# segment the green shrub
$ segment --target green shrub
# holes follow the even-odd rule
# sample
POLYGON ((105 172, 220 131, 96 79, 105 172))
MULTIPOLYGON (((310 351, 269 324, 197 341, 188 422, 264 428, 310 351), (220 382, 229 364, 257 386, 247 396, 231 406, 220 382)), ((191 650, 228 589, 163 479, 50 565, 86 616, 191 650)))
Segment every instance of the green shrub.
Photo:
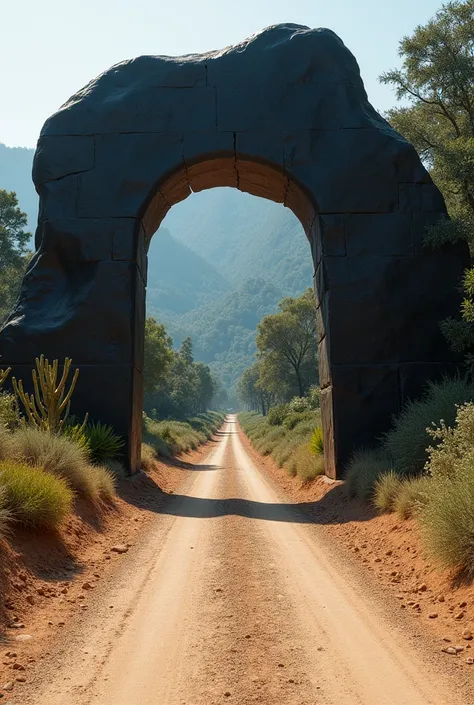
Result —
POLYGON ((84 423, 78 422, 75 417, 68 417, 62 428, 61 433, 69 438, 82 448, 88 455, 90 450, 89 444, 84 423))
POLYGON ((32 427, 26 426, 18 429, 12 436, 13 444, 12 457, 21 462, 25 462, 34 467, 41 467, 48 472, 66 480, 70 487, 87 498, 94 501, 99 498, 100 488, 96 477, 92 471, 85 451, 72 440, 63 435, 58 435, 32 427))
POLYGON ((0 392, 0 424, 12 429, 18 425, 19 421, 19 416, 15 396, 6 392, 0 392))
POLYGON ((474 385, 461 378, 446 378, 440 383, 429 383, 426 394, 422 399, 409 402, 395 420, 393 429, 385 436, 384 445, 392 460, 395 471, 401 474, 408 475, 418 474, 422 472, 428 457, 427 449, 431 444, 427 429, 434 424, 438 425, 442 419, 447 427, 453 426, 456 416, 456 406, 474 399, 474 385))
POLYGON ((141 448, 141 466, 144 470, 148 471, 153 469, 156 459, 156 453, 154 447, 146 443, 142 443, 141 448))
MULTIPOLYGON (((109 502, 115 498, 116 494, 116 485, 117 477, 115 472, 110 467, 101 465, 93 465, 90 469, 94 476, 97 484, 100 498, 109 502)), ((111 462, 114 463, 113 459, 111 462)))
POLYGON ((323 434, 322 427, 318 425, 313 432, 310 443, 310 452, 314 455, 321 455, 324 453, 323 434))
POLYGON ((316 456, 311 453, 306 443, 298 446, 289 461, 288 468, 292 474, 296 475, 304 482, 308 482, 313 480, 318 476, 324 473, 324 460, 322 456, 316 456))
POLYGON ((425 476, 403 479, 399 492, 394 502, 393 509, 401 519, 406 519, 411 518, 418 514, 425 504, 428 498, 428 494, 431 488, 431 479, 425 476))
POLYGON ((394 505, 401 488, 402 482, 399 476, 392 471, 380 476, 375 483, 373 499, 373 504, 381 513, 388 512, 392 512, 394 509, 394 505))
POLYGON ((101 464, 110 459, 116 459, 120 456, 125 445, 125 441, 122 437, 115 433, 114 428, 110 425, 98 422, 87 424, 84 431, 87 441, 90 460, 94 463, 101 464))
POLYGON ((474 472, 463 470, 450 479, 439 478, 430 480, 429 492, 426 493, 424 506, 419 518, 421 524, 423 539, 428 550, 445 568, 456 568, 466 571, 469 576, 474 577, 474 472))
POLYGON ((308 397, 294 396, 288 404, 288 413, 303 413, 307 411, 311 411, 311 403, 308 397))
POLYGON ((349 463, 345 477, 345 485, 346 491, 349 497, 355 497, 367 501, 372 499, 377 480, 384 474, 391 470, 391 463, 386 453, 381 449, 361 449, 355 453, 349 463))
POLYGON ((301 412, 290 412, 284 420, 283 425, 287 430, 292 430, 298 425, 306 421, 308 421, 314 418, 314 412, 309 410, 301 412))
POLYGON ((11 457, 13 452, 13 438, 12 434, 4 424, 0 424, 0 460, 2 460, 11 457))
POLYGON ((286 433, 285 429, 279 426, 271 428, 264 436, 259 438, 255 444, 255 448, 263 455, 267 455, 271 454, 277 445, 286 437, 286 433))
POLYGON ((440 426, 428 429, 428 433, 436 443, 428 448, 428 460, 425 466, 427 473, 434 477, 449 478, 460 472, 468 472, 470 468, 474 468, 474 403, 467 403, 456 408, 456 418, 452 427, 447 426, 445 420, 441 421, 440 426))
POLYGON ((0 485, 3 489, 5 504, 13 519, 25 527, 31 529, 53 529, 58 527, 72 508, 73 494, 65 481, 50 474, 39 468, 33 468, 26 464, 15 463, 10 461, 1 461, 0 466, 0 485))
POLYGON ((269 409, 266 419, 269 425, 276 426, 281 426, 289 411, 289 404, 280 404, 269 409))
POLYGON ((7 498, 6 489, 2 486, 0 489, 0 539, 5 538, 9 533, 11 517, 11 513, 7 506, 7 498))

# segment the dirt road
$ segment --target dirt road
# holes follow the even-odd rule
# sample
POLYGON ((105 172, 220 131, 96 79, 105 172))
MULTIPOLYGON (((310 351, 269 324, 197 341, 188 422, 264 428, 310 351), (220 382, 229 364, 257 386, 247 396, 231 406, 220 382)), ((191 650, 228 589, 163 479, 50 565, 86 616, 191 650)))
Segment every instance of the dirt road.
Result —
POLYGON ((13 695, 9 702, 48 705, 208 705, 223 703, 275 705, 440 705, 453 702, 463 703, 413 646, 402 624, 386 616, 369 588, 367 592, 350 565, 339 565, 320 529, 309 524, 296 508, 282 502, 253 464, 238 438, 234 416, 228 418, 218 442, 183 495, 171 497, 142 543, 126 555, 113 582, 94 595, 84 616, 58 641, 58 650, 38 671, 34 682, 13 695))

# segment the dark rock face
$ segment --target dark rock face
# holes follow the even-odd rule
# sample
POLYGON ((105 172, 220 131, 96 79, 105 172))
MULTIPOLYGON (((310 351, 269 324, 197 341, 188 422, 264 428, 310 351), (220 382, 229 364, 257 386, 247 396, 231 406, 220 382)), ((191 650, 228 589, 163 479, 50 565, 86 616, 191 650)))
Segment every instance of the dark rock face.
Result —
POLYGON ((391 415, 428 380, 456 367, 457 361, 440 334, 438 321, 460 305, 456 287, 467 262, 467 249, 460 245, 435 252, 423 249, 424 228, 446 215, 444 202, 413 149, 369 104, 355 58, 332 31, 280 24, 267 29, 239 45, 205 55, 174 58, 146 56, 116 65, 79 91, 43 126, 35 158, 33 178, 41 200, 35 255, 24 281, 20 300, 0 334, 0 359, 26 379, 36 354, 61 359, 70 355, 81 370, 73 410, 113 424, 128 440, 130 471, 139 468, 143 380, 142 376, 147 244, 168 210, 193 191, 228 185, 291 207, 305 228, 314 260, 318 320, 323 418, 328 475, 338 477, 355 446, 371 442, 389 426, 391 415))

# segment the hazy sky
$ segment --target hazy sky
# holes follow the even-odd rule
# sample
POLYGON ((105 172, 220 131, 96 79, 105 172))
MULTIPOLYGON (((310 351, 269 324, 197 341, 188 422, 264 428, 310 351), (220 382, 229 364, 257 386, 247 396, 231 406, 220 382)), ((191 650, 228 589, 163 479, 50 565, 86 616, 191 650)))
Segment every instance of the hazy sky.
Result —
POLYGON ((266 26, 282 22, 300 23, 313 27, 328 27, 337 32, 358 59, 370 100, 382 112, 395 102, 391 89, 378 84, 377 75, 399 63, 397 52, 400 38, 431 17, 443 4, 438 0, 75 0, 1 0, 0 65, 2 69, 0 108, 0 141, 10 146, 34 146, 44 120, 90 79, 113 64, 141 54, 159 54, 176 55, 218 49, 241 40, 266 26))

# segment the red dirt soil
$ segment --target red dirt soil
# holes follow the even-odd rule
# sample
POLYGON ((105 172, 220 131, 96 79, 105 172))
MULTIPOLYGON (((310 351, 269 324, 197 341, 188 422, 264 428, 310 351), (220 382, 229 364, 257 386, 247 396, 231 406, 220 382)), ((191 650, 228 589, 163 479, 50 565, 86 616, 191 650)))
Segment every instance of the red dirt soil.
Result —
POLYGON ((412 520, 402 521, 394 514, 379 515, 369 505, 347 498, 342 482, 336 482, 320 476, 314 482, 304 484, 297 478, 292 478, 269 457, 262 457, 252 446, 245 434, 240 430, 240 437, 248 453, 265 473, 270 481, 280 487, 289 498, 302 506, 302 510, 314 517, 315 522, 325 525, 326 530, 354 554, 361 562, 400 602, 400 609, 411 610, 420 622, 420 629, 427 630, 439 640, 440 650, 450 646, 463 646, 465 650, 460 659, 468 671, 474 666, 466 664, 466 659, 474 655, 474 640, 464 638, 470 631, 474 635, 474 584, 453 572, 443 571, 428 557, 422 545, 416 522, 412 520))
POLYGON ((14 531, 8 542, 0 540, 0 673, 0 703, 5 694, 2 689, 5 684, 25 676, 23 669, 47 655, 49 646, 59 629, 67 628, 68 620, 79 611, 87 608, 87 597, 100 581, 111 574, 122 556, 111 548, 122 544, 130 550, 167 495, 186 485, 186 479, 192 476, 194 464, 208 454, 215 442, 211 440, 195 451, 168 462, 156 462, 153 470, 119 482, 117 498, 113 505, 105 506, 98 512, 85 503, 77 503, 74 515, 70 516, 58 533, 49 535, 14 531))

